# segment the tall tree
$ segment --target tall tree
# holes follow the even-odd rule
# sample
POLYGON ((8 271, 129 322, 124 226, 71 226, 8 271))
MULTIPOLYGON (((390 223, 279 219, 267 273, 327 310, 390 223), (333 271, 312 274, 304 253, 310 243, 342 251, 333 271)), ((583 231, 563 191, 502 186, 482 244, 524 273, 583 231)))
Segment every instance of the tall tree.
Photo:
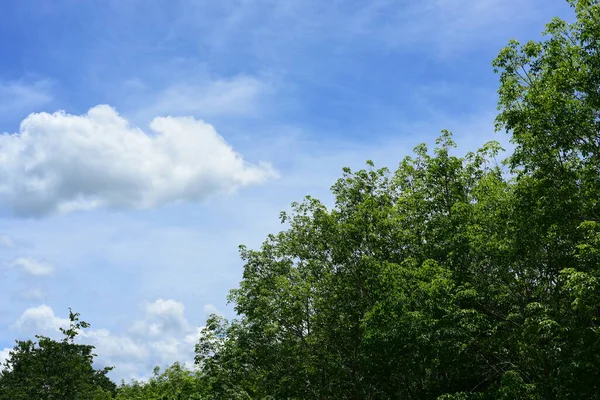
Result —
POLYGON ((577 19, 572 25, 556 18, 547 25, 545 40, 520 44, 512 40, 493 63, 500 75, 498 128, 509 132, 517 148, 504 164, 495 162, 500 146, 493 142, 461 158, 449 154, 454 144, 449 133, 443 132, 432 154, 424 145, 417 146, 414 157, 405 159, 394 173, 373 166, 355 173, 345 168, 343 177, 332 187, 336 205, 330 210, 313 197, 293 206, 293 213, 281 215, 288 228, 276 235, 270 235, 259 250, 241 249, 245 267, 241 286, 230 294, 239 318, 231 322, 212 317, 197 347, 197 361, 214 398, 363 399, 497 399, 567 399, 594 398, 600 388, 600 163, 600 1, 570 0, 577 19))
POLYGON ((546 39, 539 42, 531 41, 522 45, 512 40, 493 63, 500 75, 498 128, 510 132, 517 148, 509 161, 516 178, 515 189, 514 233, 512 247, 513 262, 521 277, 530 315, 525 321, 529 346, 523 348, 521 353, 527 366, 527 380, 535 381, 541 398, 591 398, 598 392, 600 341, 598 321, 600 304, 592 293, 598 290, 599 266, 598 262, 600 222, 600 94, 600 2, 592 0, 569 0, 577 18, 573 24, 555 18, 546 27, 546 39))
POLYGON ((309 198, 295 206, 292 215, 281 215, 291 228, 268 238, 258 252, 242 248, 242 257, 246 262, 243 282, 230 296, 242 318, 229 325, 213 320, 198 347, 198 360, 212 381, 214 390, 238 394, 240 398, 338 398, 342 399, 431 398, 445 393, 486 387, 488 368, 482 355, 491 352, 485 340, 493 331, 505 291, 490 290, 490 279, 476 275, 485 260, 481 246, 493 247, 490 238, 495 228, 504 229, 502 209, 509 187, 502 179, 501 168, 492 161, 500 146, 492 142, 477 153, 458 158, 449 154, 454 144, 446 131, 432 156, 423 145, 416 148, 416 158, 406 158, 394 174, 373 167, 353 173, 348 169, 332 189, 336 199, 334 210, 327 210, 317 199, 309 198), (485 210, 497 206, 498 214, 487 214, 485 210), (486 300, 494 305, 487 307, 479 303, 486 300))

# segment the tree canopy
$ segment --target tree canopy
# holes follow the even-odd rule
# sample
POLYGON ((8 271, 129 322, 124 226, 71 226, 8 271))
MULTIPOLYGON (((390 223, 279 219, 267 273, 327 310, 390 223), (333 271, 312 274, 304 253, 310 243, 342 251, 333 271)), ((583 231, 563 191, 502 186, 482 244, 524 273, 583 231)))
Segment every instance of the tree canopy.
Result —
POLYGON ((67 329, 59 328, 64 336, 62 340, 57 341, 45 336, 36 336, 37 342, 30 340, 18 341, 0 371, 0 400, 31 400, 35 399, 78 400, 103 400, 112 398, 116 391, 116 386, 106 375, 112 368, 94 369, 93 362, 95 355, 93 351, 94 347, 89 345, 75 344, 74 340, 82 328, 88 328, 89 324, 79 319, 79 314, 69 311, 70 325, 67 329))
POLYGON ((197 348, 197 360, 210 385, 214 398, 464 399, 469 398, 575 399, 596 397, 600 380, 599 292, 600 218, 600 7, 598 1, 571 1, 577 18, 572 25, 556 18, 548 24, 544 41, 521 44, 512 40, 492 64, 500 75, 498 129, 508 131, 517 149, 504 163, 497 160, 501 147, 492 141, 476 152, 454 157, 452 135, 444 131, 432 153, 422 144, 394 172, 369 165, 367 169, 354 172, 345 168, 343 176, 332 188, 336 203, 331 210, 310 196, 281 217, 289 229, 268 237, 259 250, 240 249, 245 265, 243 280, 230 297, 240 318, 229 323, 213 319, 197 348))
POLYGON ((116 400, 197 400, 204 399, 204 386, 198 375, 198 372, 191 371, 177 362, 167 368, 161 373, 160 369, 156 366, 152 377, 147 381, 140 381, 134 380, 128 383, 123 383, 119 386, 116 400))

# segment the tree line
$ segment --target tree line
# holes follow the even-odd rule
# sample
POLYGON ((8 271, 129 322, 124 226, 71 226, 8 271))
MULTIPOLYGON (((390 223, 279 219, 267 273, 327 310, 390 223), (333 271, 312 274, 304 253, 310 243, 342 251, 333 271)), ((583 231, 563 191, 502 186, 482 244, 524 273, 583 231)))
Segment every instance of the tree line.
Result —
POLYGON ((577 18, 571 24, 556 18, 547 24, 544 39, 522 44, 511 40, 492 63, 499 76, 497 130, 508 132, 515 150, 502 160, 500 144, 491 141, 477 151, 456 157, 451 133, 443 131, 432 151, 423 143, 393 171, 367 163, 367 167, 356 172, 344 167, 342 176, 331 188, 336 203, 329 209, 312 196, 292 205, 292 212, 280 214, 286 229, 268 236, 259 249, 240 248, 244 269, 240 285, 229 294, 238 317, 230 321, 212 314, 195 349, 195 370, 176 363, 145 382, 112 383, 107 376, 109 369, 93 369, 93 347, 73 343, 76 334, 89 326, 71 311, 71 325, 60 342, 39 336, 36 341, 18 341, 0 373, 0 399, 455 399, 594 399, 600 392, 600 0, 568 0, 577 18))

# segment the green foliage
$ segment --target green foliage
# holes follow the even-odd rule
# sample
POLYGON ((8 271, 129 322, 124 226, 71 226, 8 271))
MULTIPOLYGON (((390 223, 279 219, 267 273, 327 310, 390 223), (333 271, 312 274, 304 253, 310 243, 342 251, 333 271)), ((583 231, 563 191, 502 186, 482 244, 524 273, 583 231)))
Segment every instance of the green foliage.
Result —
POLYGON ((495 224, 504 229, 502 210, 511 188, 502 179, 501 168, 492 160, 500 148, 492 142, 478 152, 461 159, 450 155, 453 145, 450 133, 444 132, 432 156, 423 145, 416 148, 416 158, 406 158, 394 174, 385 169, 370 168, 353 173, 348 169, 332 189, 336 197, 335 209, 328 211, 317 199, 309 198, 294 207, 294 214, 281 216, 290 226, 289 230, 270 236, 259 251, 241 250, 246 266, 242 283, 231 295, 241 319, 228 325, 222 321, 209 326, 197 349, 198 359, 214 392, 233 393, 239 398, 352 398, 370 399, 403 397, 412 398, 435 397, 444 393, 485 385, 488 367, 477 362, 482 352, 488 352, 486 341, 496 328, 497 308, 506 294, 501 284, 491 285, 490 277, 477 275, 472 266, 484 267, 492 245, 487 230, 495 224), (487 295, 493 305, 481 306, 487 295), (498 210, 494 215, 487 212, 492 206, 498 210))
POLYGON ((288 229, 268 237, 259 250, 240 249, 245 265, 242 283, 229 295, 239 317, 231 322, 212 317, 196 349, 197 361, 212 398, 253 399, 392 399, 577 399, 597 397, 600 379, 600 134, 600 1, 570 1, 578 18, 572 24, 556 19, 547 25, 545 40, 522 45, 512 40, 493 63, 500 76, 498 128, 508 130, 517 149, 504 164, 495 162, 501 147, 494 142, 461 158, 450 154, 454 145, 450 133, 444 131, 432 153, 422 144, 392 172, 369 163, 366 169, 354 172, 345 167, 343 177, 331 188, 336 200, 332 210, 310 196, 281 216, 288 229))
POLYGON ((81 328, 86 328, 90 325, 79 319, 79 314, 70 311, 70 325, 68 329, 60 329, 65 337, 59 342, 43 336, 36 336, 37 342, 29 340, 19 341, 11 352, 0 373, 0 399, 7 400, 53 399, 68 400, 97 400, 112 399, 116 388, 106 375, 111 368, 106 368, 99 370, 94 369, 92 364, 94 359, 93 346, 76 344, 74 340, 81 328))
POLYGON ((202 384, 197 374, 187 369, 183 366, 176 362, 161 373, 158 367, 155 368, 153 377, 147 382, 142 382, 134 380, 128 384, 122 383, 118 389, 117 400, 189 400, 202 399, 202 384))

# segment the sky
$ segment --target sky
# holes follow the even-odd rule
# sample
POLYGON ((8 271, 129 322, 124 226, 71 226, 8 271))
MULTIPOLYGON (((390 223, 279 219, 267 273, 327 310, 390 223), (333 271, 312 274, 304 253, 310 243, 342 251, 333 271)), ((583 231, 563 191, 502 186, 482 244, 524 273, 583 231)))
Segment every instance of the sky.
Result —
POLYGON ((555 16, 572 19, 567 2, 560 0, 220 0, 5 0, 0 7, 0 265, 0 359, 6 358, 16 339, 32 338, 36 333, 57 337, 58 328, 67 323, 69 306, 92 325, 79 340, 96 346, 98 366, 116 366, 110 376, 116 380, 148 377, 155 365, 164 367, 176 361, 192 364, 194 346, 208 314, 235 315, 225 296, 243 277, 238 245, 257 248, 268 234, 282 230, 278 213, 309 194, 331 206, 330 186, 341 176, 342 167, 363 168, 367 159, 392 169, 422 141, 432 146, 441 129, 453 131, 460 154, 477 148, 490 139, 509 147, 507 134, 493 132, 498 81, 490 62, 509 39, 539 39, 545 23, 555 16))

